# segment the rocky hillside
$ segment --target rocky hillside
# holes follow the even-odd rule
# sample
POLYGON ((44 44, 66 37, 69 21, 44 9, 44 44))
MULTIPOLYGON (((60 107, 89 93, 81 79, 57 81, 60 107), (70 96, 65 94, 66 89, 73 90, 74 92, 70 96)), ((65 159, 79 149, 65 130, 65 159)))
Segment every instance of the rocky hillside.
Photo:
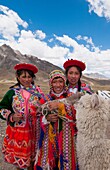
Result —
POLYGON ((2 45, 0 48, 0 72, 3 74, 0 74, 0 78, 5 79, 7 79, 7 76, 9 80, 10 79, 14 77, 14 73, 13 66, 18 63, 21 63, 22 62, 35 64, 38 68, 39 70, 39 74, 41 74, 40 77, 44 77, 45 79, 45 75, 47 78, 46 74, 47 76, 51 71, 55 69, 59 69, 60 68, 46 61, 42 60, 41 61, 38 57, 34 56, 27 55, 23 55, 18 51, 13 50, 12 48, 6 45, 2 45))

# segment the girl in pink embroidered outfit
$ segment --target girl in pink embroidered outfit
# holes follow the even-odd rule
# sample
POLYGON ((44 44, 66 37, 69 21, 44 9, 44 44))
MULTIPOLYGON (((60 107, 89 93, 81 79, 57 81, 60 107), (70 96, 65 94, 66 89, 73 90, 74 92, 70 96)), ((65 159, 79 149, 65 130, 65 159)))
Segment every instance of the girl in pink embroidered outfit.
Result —
POLYGON ((40 113, 37 113, 37 106, 41 105, 40 104, 39 101, 43 96, 43 94, 40 88, 35 86, 34 83, 35 73, 39 72, 38 71, 37 67, 31 64, 21 63, 22 64, 17 64, 14 68, 16 71, 16 76, 18 83, 11 87, 9 91, 6 93, 4 97, 0 103, 0 117, 7 120, 7 126, 6 133, 3 144, 2 153, 3 151, 5 161, 14 165, 15 165, 17 170, 24 169, 22 168, 27 168, 28 170, 32 170, 34 161, 39 138, 40 128, 40 113))

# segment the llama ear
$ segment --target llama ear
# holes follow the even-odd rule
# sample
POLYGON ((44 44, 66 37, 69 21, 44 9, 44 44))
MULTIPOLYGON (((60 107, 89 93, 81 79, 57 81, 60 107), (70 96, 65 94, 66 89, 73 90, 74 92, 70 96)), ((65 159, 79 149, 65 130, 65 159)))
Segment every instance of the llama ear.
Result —
POLYGON ((92 94, 91 99, 91 107, 94 108, 98 107, 99 105, 99 99, 97 94, 92 94))

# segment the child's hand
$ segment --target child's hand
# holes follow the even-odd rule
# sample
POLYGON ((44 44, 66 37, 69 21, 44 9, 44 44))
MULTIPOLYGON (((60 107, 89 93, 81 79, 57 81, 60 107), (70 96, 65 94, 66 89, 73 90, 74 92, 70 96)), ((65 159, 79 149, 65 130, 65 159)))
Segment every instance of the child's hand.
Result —
POLYGON ((56 122, 58 119, 58 115, 56 114, 48 114, 46 117, 47 121, 52 122, 56 122))
POLYGON ((12 115, 12 119, 14 122, 18 122, 22 120, 23 120, 23 115, 20 113, 15 113, 12 115))
POLYGON ((57 109, 58 109, 58 106, 59 102, 55 101, 51 101, 50 103, 49 101, 48 107, 50 111, 57 109))

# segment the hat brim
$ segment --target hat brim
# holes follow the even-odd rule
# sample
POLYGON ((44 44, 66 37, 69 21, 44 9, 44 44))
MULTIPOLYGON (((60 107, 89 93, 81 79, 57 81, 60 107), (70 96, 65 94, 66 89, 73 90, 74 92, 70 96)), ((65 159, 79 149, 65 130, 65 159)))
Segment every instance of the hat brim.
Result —
POLYGON ((16 64, 14 67, 15 70, 22 70, 20 69, 28 70, 32 71, 34 74, 38 72, 38 69, 35 65, 26 63, 19 63, 21 64, 16 64))
POLYGON ((76 66, 80 67, 82 71, 84 71, 86 67, 85 63, 81 62, 83 61, 75 60, 71 60, 73 59, 66 61, 63 65, 63 66, 66 70, 67 68, 72 66, 76 66))

